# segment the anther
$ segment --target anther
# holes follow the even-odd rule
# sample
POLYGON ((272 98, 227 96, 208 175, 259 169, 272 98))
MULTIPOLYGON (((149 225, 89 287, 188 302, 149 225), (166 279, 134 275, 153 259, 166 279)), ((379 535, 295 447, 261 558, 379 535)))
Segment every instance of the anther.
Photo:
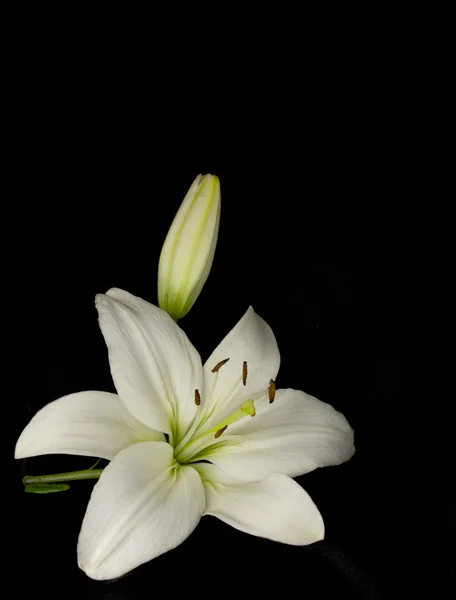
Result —
POLYGON ((242 374, 242 378, 243 384, 245 387, 247 380, 247 376, 248 372, 247 367, 247 361, 244 361, 243 363, 242 374))
POLYGON ((201 400, 200 394, 197 388, 196 390, 195 388, 194 401, 197 406, 200 406, 201 400))
POLYGON ((271 379, 268 387, 268 391, 269 403, 272 404, 275 398, 276 387, 275 382, 275 381, 271 379))
POLYGON ((227 429, 228 425, 226 425, 220 429, 214 434, 214 438, 217 439, 221 436, 223 432, 227 429))
POLYGON ((213 373, 214 373, 218 372, 220 368, 230 360, 230 358, 226 358, 226 359, 219 361, 211 371, 213 373))

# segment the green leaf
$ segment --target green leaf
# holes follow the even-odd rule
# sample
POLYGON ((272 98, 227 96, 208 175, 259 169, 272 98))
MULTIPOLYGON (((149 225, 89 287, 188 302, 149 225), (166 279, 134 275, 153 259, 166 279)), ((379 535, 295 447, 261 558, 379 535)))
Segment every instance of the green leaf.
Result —
POLYGON ((25 486, 25 492, 28 493, 45 494, 65 491, 71 488, 66 484, 32 484, 25 486))

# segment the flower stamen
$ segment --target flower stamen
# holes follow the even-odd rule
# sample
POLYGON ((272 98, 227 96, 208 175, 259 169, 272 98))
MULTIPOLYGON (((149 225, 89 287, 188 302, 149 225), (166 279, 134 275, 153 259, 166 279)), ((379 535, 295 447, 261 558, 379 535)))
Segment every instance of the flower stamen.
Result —
POLYGON ((269 404, 271 404, 274 402, 275 394, 275 382, 272 378, 269 382, 268 388, 268 392, 269 404))
POLYGON ((195 389, 194 397, 194 401, 196 405, 196 406, 200 406, 201 402, 201 397, 198 389, 195 389))
POLYGON ((275 381, 271 379, 268 388, 268 393, 269 403, 272 404, 275 398, 276 387, 275 382, 275 381))
POLYGON ((228 425, 226 425, 220 429, 214 434, 214 438, 217 439, 221 436, 223 432, 227 429, 228 425))
POLYGON ((230 359, 231 358, 226 358, 226 359, 219 361, 211 371, 213 373, 217 373, 222 366, 227 363, 230 359))
POLYGON ((246 385, 248 372, 247 365, 247 361, 245 361, 243 362, 242 375, 242 381, 244 386, 246 385))

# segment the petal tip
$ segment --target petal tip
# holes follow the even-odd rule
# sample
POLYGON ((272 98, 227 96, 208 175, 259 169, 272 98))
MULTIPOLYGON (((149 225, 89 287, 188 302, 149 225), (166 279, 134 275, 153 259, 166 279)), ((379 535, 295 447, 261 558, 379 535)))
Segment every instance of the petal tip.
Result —
POLYGON ((106 579, 98 574, 96 571, 91 569, 90 566, 84 565, 82 561, 81 561, 78 556, 78 565, 81 570, 91 579, 100 581, 106 579))
POLYGON ((27 457, 25 455, 24 457, 23 451, 20 449, 19 444, 19 439, 18 442, 16 445, 14 452, 14 458, 17 459, 22 459, 27 457))
POLYGON ((131 295, 125 291, 120 288, 113 287, 108 289, 105 293, 98 293, 95 297, 95 302, 97 306, 100 303, 106 303, 107 300, 120 300, 125 297, 131 295))
MULTIPOLYGON (((325 527, 323 519, 319 512, 319 518, 314 520, 318 522, 313 523, 313 527, 305 528, 305 531, 303 532, 301 544, 298 544, 303 546, 312 544, 317 543, 325 539, 325 527)), ((316 515, 313 516, 316 517, 316 515)))
POLYGON ((25 434, 27 431, 28 427, 27 425, 20 435, 16 443, 14 453, 14 459, 24 459, 36 455, 27 451, 27 445, 25 439, 25 434))
POLYGON ((106 294, 98 293, 95 297, 95 304, 98 309, 98 306, 105 303, 106 298, 106 294))
POLYGON ((120 294, 127 294, 129 293, 125 291, 120 288, 114 287, 107 289, 106 295, 115 298, 120 294))
POLYGON ((316 533, 316 542, 324 540, 325 536, 325 526, 323 520, 323 518, 321 522, 321 526, 320 530, 316 533))

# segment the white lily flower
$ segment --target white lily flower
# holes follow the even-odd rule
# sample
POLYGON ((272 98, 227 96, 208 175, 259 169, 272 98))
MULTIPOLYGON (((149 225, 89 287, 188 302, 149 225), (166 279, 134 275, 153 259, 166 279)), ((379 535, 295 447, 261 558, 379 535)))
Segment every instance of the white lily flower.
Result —
POLYGON ((198 297, 208 277, 213 262, 218 235, 221 203, 220 182, 216 175, 197 176, 186 195, 175 217, 165 240, 160 256, 158 274, 158 298, 159 306, 177 320, 186 315, 198 297))
POLYGON ((101 580, 115 578, 177 546, 188 537, 204 514, 210 514, 244 532, 292 545, 307 545, 325 537, 322 517, 308 494, 291 478, 324 466, 341 464, 354 454, 353 432, 343 415, 330 406, 303 392, 290 389, 274 390, 280 359, 277 343, 270 327, 250 308, 203 365, 199 355, 184 333, 166 312, 122 290, 112 289, 96 298, 101 330, 107 344, 112 375, 118 394, 91 391, 70 395, 52 402, 39 411, 21 434, 16 447, 16 458, 53 453, 73 454, 100 457, 111 460, 93 490, 79 535, 78 558, 80 567, 92 578, 101 580))

